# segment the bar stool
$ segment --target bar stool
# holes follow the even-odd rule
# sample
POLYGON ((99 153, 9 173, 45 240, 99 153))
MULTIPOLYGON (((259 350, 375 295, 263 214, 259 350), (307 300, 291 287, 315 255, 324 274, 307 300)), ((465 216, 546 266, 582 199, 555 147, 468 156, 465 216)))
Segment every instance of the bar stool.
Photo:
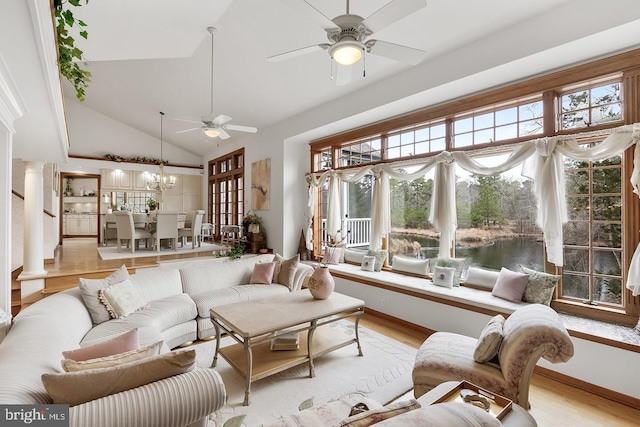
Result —
POLYGON ((212 223, 202 223, 201 228, 201 241, 203 241, 206 239, 211 239, 212 243, 214 241, 214 237, 213 232, 214 227, 212 223))

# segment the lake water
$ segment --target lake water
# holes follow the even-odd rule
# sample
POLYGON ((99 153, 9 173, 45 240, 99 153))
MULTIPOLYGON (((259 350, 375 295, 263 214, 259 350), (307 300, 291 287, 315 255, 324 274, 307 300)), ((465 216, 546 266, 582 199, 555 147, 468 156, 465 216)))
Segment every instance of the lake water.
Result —
MULTIPOLYGON (((456 257, 468 259, 467 266, 480 267, 499 271, 503 266, 513 271, 519 271, 520 265, 530 268, 543 271, 544 258, 543 243, 533 238, 515 238, 513 239, 498 240, 479 247, 473 247, 457 246, 455 251, 456 257)), ((419 242, 421 246, 421 257, 426 258, 437 257, 439 241, 417 235, 391 235, 391 239, 402 238, 419 242)))

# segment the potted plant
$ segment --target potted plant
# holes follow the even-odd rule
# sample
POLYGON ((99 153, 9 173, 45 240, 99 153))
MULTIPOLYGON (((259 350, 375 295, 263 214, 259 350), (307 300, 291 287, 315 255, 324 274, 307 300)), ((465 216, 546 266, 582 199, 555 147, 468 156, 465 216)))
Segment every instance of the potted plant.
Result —
POLYGON ((151 197, 147 199, 147 205, 149 206, 149 210, 152 211, 156 210, 157 206, 157 202, 155 198, 151 197))

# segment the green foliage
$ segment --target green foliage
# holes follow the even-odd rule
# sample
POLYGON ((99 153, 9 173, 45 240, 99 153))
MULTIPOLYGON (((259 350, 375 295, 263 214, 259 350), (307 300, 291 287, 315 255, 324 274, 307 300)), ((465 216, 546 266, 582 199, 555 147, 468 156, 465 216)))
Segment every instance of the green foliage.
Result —
POLYGON ((396 227, 420 229, 425 229, 429 227, 428 220, 433 190, 433 180, 426 180, 423 178, 419 178, 409 181, 400 181, 393 179, 390 180, 391 197, 391 223, 392 227, 396 227))
MULTIPOLYGON (((88 34, 84 28, 88 25, 81 20, 75 18, 72 11, 63 7, 65 3, 75 7, 81 6, 81 0, 54 0, 54 13, 56 21, 56 28, 60 70, 62 75, 75 87, 77 100, 84 101, 85 89, 90 81, 91 73, 81 68, 77 61, 83 60, 83 52, 79 48, 75 46, 75 39, 69 33, 69 29, 77 26, 80 28, 79 35, 87 40, 88 34)), ((86 5, 89 0, 85 0, 86 5)))
POLYGON ((154 158, 142 156, 128 156, 130 157, 122 156, 108 153, 103 155, 103 158, 111 161, 118 162, 138 163, 147 164, 159 165, 162 163, 163 165, 167 165, 170 163, 166 160, 162 160, 154 158))
POLYGON ((240 259, 244 253, 245 251, 245 246, 241 244, 230 249, 227 252, 223 253, 219 253, 215 256, 219 258, 224 257, 228 257, 232 259, 233 260, 240 259))
POLYGON ((146 202, 149 207, 156 206, 157 206, 157 202, 155 198, 151 197, 147 199, 147 202, 146 202))
POLYGON ((471 224, 488 226, 492 224, 504 222, 504 216, 500 207, 498 195, 496 191, 496 187, 500 178, 495 176, 483 177, 485 176, 474 176, 478 182, 479 190, 478 197, 475 203, 471 206, 470 213, 471 224))

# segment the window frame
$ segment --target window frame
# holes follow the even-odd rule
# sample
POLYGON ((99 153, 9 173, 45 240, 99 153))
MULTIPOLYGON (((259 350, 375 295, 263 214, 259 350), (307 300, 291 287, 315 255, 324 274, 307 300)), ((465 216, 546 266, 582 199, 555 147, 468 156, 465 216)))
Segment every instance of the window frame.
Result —
MULTIPOLYGON (((640 121, 640 108, 625 104, 624 99, 631 99, 628 93, 640 93, 640 48, 633 51, 616 55, 493 90, 383 121, 318 140, 310 142, 311 158, 322 149, 339 150, 342 145, 360 139, 381 135, 384 143, 387 135, 405 128, 443 120, 446 124, 447 134, 446 150, 450 151, 473 150, 489 147, 505 146, 539 137, 572 134, 616 127, 640 121), (501 108, 505 105, 529 98, 538 93, 542 93, 543 113, 543 131, 538 135, 461 148, 452 147, 452 121, 461 115, 501 108), (577 90, 582 86, 590 85, 594 87, 616 79, 621 86, 622 121, 598 123, 587 128, 557 130, 558 116, 558 101, 567 89, 577 90)), ((632 297, 630 291, 624 289, 624 306, 621 310, 600 305, 595 307, 559 299, 557 289, 552 308, 602 320, 635 324, 640 308, 640 297, 632 297)), ((635 203, 624 203, 625 237, 623 244, 623 282, 626 278, 631 257, 640 238, 630 231, 640 229, 640 208, 636 200, 627 198, 633 193, 629 181, 633 163, 633 147, 622 154, 623 162, 623 197, 635 203)), ((561 269, 545 261, 545 272, 561 275, 561 269)), ((381 163, 399 160, 382 158, 381 163)), ((438 153, 430 153, 419 157, 429 157, 438 153)), ((312 162, 311 169, 317 172, 312 162)))
POLYGON ((244 193, 245 189, 244 168, 245 157, 244 148, 231 152, 208 162, 208 204, 209 208, 208 221, 214 225, 214 235, 219 239, 221 227, 225 225, 242 225, 242 219, 244 215, 245 200, 244 193))

